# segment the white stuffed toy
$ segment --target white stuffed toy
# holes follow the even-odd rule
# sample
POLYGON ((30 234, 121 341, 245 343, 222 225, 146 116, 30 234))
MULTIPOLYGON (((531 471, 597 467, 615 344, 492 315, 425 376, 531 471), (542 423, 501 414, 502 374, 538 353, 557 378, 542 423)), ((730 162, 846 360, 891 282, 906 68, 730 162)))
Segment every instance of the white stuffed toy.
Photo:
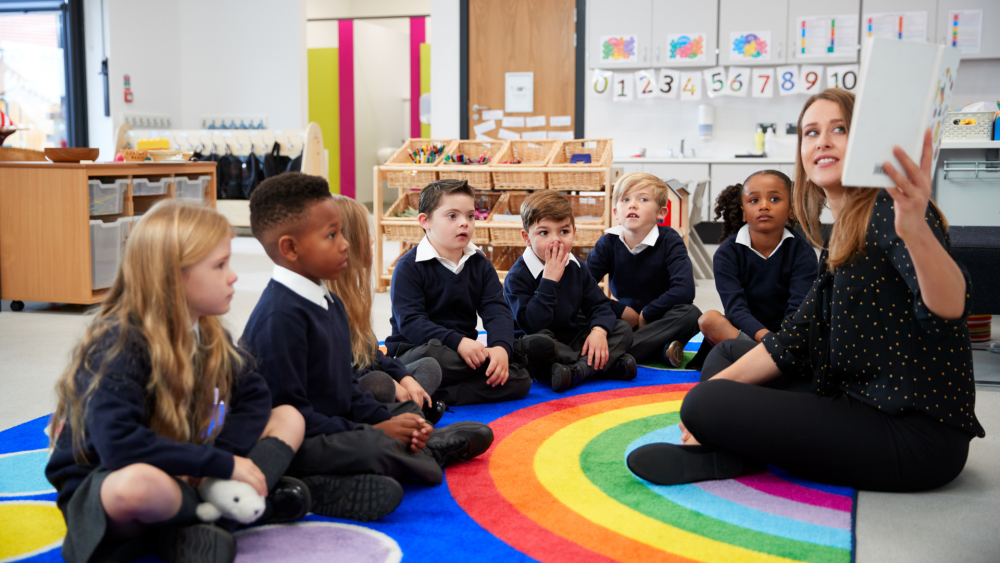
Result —
POLYGON ((265 511, 265 499, 257 493, 251 485, 240 481, 209 478, 203 478, 197 489, 204 502, 198 505, 196 513, 200 520, 206 522, 214 522, 222 516, 244 524, 249 524, 257 520, 265 511))

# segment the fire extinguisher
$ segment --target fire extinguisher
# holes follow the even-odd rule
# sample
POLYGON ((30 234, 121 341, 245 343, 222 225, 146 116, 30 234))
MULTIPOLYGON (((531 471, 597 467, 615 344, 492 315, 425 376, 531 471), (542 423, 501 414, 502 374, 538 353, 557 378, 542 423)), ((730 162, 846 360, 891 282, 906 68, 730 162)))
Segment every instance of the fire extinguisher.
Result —
POLYGON ((127 73, 124 77, 124 101, 127 103, 133 103, 133 94, 130 87, 130 77, 127 73))

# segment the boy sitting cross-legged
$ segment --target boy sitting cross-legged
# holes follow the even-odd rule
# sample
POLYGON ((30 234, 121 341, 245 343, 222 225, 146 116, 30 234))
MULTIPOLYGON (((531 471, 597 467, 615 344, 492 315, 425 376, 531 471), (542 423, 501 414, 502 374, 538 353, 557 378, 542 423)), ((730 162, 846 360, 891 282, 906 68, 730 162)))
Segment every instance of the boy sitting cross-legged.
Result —
POLYGON ((529 359, 529 368, 536 379, 549 382, 554 391, 561 392, 593 377, 631 381, 637 374, 636 362, 626 351, 632 343, 632 330, 626 322, 616 319, 608 299, 591 276, 571 253, 574 233, 574 219, 570 202, 560 192, 545 190, 530 195, 521 205, 522 232, 527 248, 508 273, 504 286, 504 295, 513 313, 518 330, 526 336, 519 343, 529 359))
POLYGON ((683 363, 683 346, 699 332, 698 320, 702 312, 693 304, 695 286, 691 264, 683 239, 670 227, 657 225, 667 214, 667 187, 665 182, 652 174, 637 172, 624 175, 613 187, 614 213, 621 225, 606 230, 586 259, 591 275, 598 281, 609 274, 612 294, 617 300, 611 303, 617 317, 635 328, 633 342, 629 352, 639 363, 663 361, 678 368, 683 363))
POLYGON ((361 389, 353 370, 350 334, 345 308, 339 297, 328 292, 320 280, 336 280, 347 265, 349 245, 343 235, 341 213, 323 178, 297 173, 286 173, 262 182, 250 198, 251 229, 275 264, 274 272, 247 324, 242 339, 258 359, 260 371, 270 388, 274 407, 287 404, 296 407, 305 419, 305 438, 287 472, 303 478, 312 493, 313 511, 321 515, 368 521, 389 514, 400 503, 403 491, 396 479, 407 477, 423 484, 440 484, 445 465, 477 456, 490 446, 494 437, 489 427, 477 422, 458 422, 434 431, 413 401, 384 405, 361 389))
POLYGON ((421 190, 418 220, 426 235, 419 245, 400 258, 393 272, 390 289, 392 305, 391 334, 385 341, 387 353, 406 364, 428 357, 436 359, 442 369, 442 380, 432 399, 450 405, 461 405, 522 399, 530 390, 530 376, 520 363, 510 361, 514 335, 514 322, 503 296, 498 276, 492 264, 472 242, 475 226, 475 207, 474 192, 465 181, 447 179, 433 182, 421 190), (487 334, 487 347, 478 342, 477 315, 482 318, 487 334))

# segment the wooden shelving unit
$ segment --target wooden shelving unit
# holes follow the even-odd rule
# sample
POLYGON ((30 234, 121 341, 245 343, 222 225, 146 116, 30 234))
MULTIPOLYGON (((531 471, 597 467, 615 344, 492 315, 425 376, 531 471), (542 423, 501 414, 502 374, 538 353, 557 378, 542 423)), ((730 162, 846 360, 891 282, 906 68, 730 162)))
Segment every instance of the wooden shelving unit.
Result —
POLYGON ((34 301, 88 305, 100 302, 107 293, 107 289, 92 290, 90 219, 99 219, 106 222, 142 214, 160 200, 174 197, 175 183, 171 182, 167 193, 161 195, 133 196, 132 178, 161 179, 165 178, 210 176, 204 195, 204 204, 216 208, 216 162, 165 164, 148 162, 128 163, 62 164, 43 162, 0 162, 0 298, 14 301, 12 309, 19 310, 25 301, 34 301), (90 216, 88 181, 93 178, 129 179, 120 214, 90 216))
MULTIPOLYGON (((391 281, 391 274, 383 265, 383 256, 385 225, 410 226, 418 224, 416 218, 385 218, 377 204, 374 212, 376 285, 375 292, 386 292, 391 281)), ((604 175, 604 191, 571 191, 585 196, 604 197, 605 219, 604 229, 616 224, 611 211, 611 195, 614 182, 622 174, 622 168, 609 165, 596 170, 604 175)), ((375 166, 374 171, 374 202, 382 202, 384 187, 389 172, 399 173, 400 166, 375 166)), ((684 225, 681 218, 686 206, 686 201, 678 194, 671 190, 669 194, 672 212, 671 225, 684 225)), ((544 166, 540 167, 517 167, 518 172, 532 172, 557 173, 566 172, 573 173, 580 172, 580 167, 568 166, 544 166)), ((458 165, 438 165, 431 167, 422 167, 420 172, 468 172, 471 167, 458 165)), ((491 172, 498 170, 497 166, 483 165, 474 167, 476 171, 491 172)), ((408 249, 407 244, 412 245, 420 240, 402 241, 403 248, 408 249)), ((407 188, 398 188, 399 197, 411 190, 407 188)), ((487 223, 477 222, 477 234, 480 229, 486 228, 487 223)), ((520 223, 502 227, 521 229, 520 223)), ((510 167, 499 170, 503 172, 510 172, 510 167)), ((677 230, 683 235, 687 232, 682 228, 677 230)), ((496 223, 489 223, 490 227, 494 227, 496 223)), ((588 172, 596 171, 591 167, 588 172)))

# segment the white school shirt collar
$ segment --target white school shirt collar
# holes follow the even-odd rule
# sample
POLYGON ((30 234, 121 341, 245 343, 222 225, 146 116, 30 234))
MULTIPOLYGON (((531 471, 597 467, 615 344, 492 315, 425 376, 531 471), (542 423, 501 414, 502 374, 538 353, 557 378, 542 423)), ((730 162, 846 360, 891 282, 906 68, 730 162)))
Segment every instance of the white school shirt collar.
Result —
POLYGON ((278 265, 275 265, 272 276, 273 280, 284 285, 293 292, 307 300, 312 302, 321 307, 325 310, 329 310, 328 300, 332 300, 329 292, 325 285, 321 282, 315 283, 301 275, 278 265))
POLYGON ((470 242, 463 250, 463 255, 457 264, 441 256, 430 242, 426 235, 417 246, 415 261, 419 262, 436 259, 444 266, 455 274, 459 274, 463 269, 465 264, 472 255, 476 254, 479 250, 477 246, 470 242))
MULTIPOLYGON (((749 230, 749 224, 745 224, 738 232, 736 236, 736 242, 749 248, 760 257, 766 259, 762 254, 752 247, 751 238, 749 230)), ((793 233, 787 228, 785 228, 781 240, 771 253, 771 257, 775 254, 782 244, 784 240, 794 237, 793 233)))
MULTIPOLYGON (((522 255, 526 265, 535 280, 543 273, 545 265, 537 256, 529 245, 522 255)), ((569 259, 580 267, 580 263, 574 255, 570 253, 569 259)))
POLYGON ((619 225, 605 230, 605 233, 617 235, 623 244, 624 244, 631 254, 636 255, 645 249, 654 246, 658 238, 658 226, 655 224, 648 234, 633 248, 629 247, 624 235, 624 227, 619 225))

